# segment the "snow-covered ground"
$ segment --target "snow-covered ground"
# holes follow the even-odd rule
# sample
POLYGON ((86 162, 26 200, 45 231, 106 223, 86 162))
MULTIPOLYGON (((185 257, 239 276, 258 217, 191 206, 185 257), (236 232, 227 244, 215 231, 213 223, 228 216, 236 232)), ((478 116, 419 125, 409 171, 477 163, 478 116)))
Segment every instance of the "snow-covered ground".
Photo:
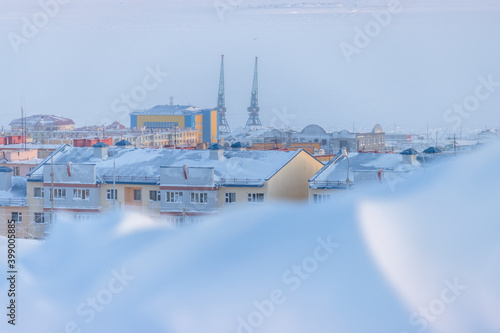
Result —
MULTIPOLYGON (((205 223, 177 230, 153 226, 147 218, 136 215, 109 216, 86 223, 59 224, 50 238, 43 242, 19 241, 17 317, 16 327, 8 326, 6 316, 0 323, 0 332, 241 332, 316 332, 380 332, 386 333, 417 332, 462 333, 499 332, 500 285, 500 246, 498 242, 500 214, 498 199, 500 195, 500 148, 498 144, 459 158, 458 163, 440 165, 419 177, 411 178, 395 192, 364 193, 338 200, 326 206, 272 205, 256 210, 233 211, 205 223)), ((0 301, 5 313, 7 282, 2 279, 0 301)), ((1 271, 6 271, 5 255, 1 255, 1 271)), ((1 252, 6 253, 6 242, 0 241, 1 252)))

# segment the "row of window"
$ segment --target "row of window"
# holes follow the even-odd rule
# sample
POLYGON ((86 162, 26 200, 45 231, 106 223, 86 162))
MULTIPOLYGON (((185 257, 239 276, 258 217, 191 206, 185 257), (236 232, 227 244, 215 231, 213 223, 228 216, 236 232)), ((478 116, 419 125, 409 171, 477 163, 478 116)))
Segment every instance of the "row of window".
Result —
MULTIPOLYGON (((21 212, 12 212, 11 215, 11 220, 12 220, 16 223, 22 223, 23 217, 21 212)), ((34 213, 34 222, 37 223, 45 223, 45 217, 44 213, 34 213)))
MULTIPOLYGON (((88 200, 90 195, 90 193, 89 189, 73 189, 73 194, 72 198, 75 200, 88 200)), ((51 200, 53 196, 54 199, 66 199, 66 196, 67 190, 63 188, 54 188, 53 191, 53 195, 51 195, 51 200)), ((44 197, 44 193, 43 188, 42 188, 36 187, 38 188, 34 188, 34 198, 42 198, 44 197)), ((50 191, 49 189, 49 193, 51 193, 50 191)))
MULTIPOLYGON (((34 213, 34 222, 40 224, 42 224, 46 222, 45 215, 44 213, 34 213)), ((22 213, 20 212, 12 212, 11 215, 11 219, 15 221, 17 223, 22 223, 22 213)), ((76 221, 86 221, 90 219, 90 215, 84 215, 78 214, 74 216, 74 217, 76 221)))
MULTIPOLYGON (((165 191, 165 202, 170 203, 183 203, 183 191, 165 191)), ((190 202, 194 204, 208 204, 208 192, 192 192, 190 195, 190 202)), ((90 195, 89 189, 73 189, 73 200, 88 200, 90 195)), ((264 202, 264 193, 248 193, 247 198, 247 202, 264 202)), ((66 199, 67 189, 63 188, 53 188, 53 199, 66 199)), ((151 190, 149 193, 149 201, 160 202, 161 200, 161 191, 155 190, 151 190)), ((118 190, 107 189, 106 192, 106 200, 118 200, 118 190)), ((232 203, 236 202, 236 193, 225 193, 224 203, 232 203)), ((142 201, 142 190, 138 189, 133 189, 133 199, 136 201, 142 201)), ((44 198, 44 192, 42 188, 34 188, 34 198, 44 198)))
POLYGON ((361 145, 378 144, 384 143, 386 141, 382 138, 374 138, 376 139, 371 139, 359 140, 360 145, 361 145))
POLYGON ((332 197, 328 194, 314 194, 313 197, 313 202, 316 203, 321 203, 329 201, 331 198, 332 197))

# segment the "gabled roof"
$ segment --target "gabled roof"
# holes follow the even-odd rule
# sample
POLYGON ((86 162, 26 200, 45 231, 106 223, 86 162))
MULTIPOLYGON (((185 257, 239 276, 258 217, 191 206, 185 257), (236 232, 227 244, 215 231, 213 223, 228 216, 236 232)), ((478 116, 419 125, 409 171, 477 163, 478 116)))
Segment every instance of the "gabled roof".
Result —
MULTIPOLYGON (((284 166, 299 154, 302 150, 290 152, 280 151, 224 151, 220 159, 211 159, 209 150, 188 150, 136 148, 125 149, 109 148, 116 157, 103 160, 94 157, 94 148, 88 147, 66 147, 58 153, 53 158, 53 164, 66 164, 70 161, 74 164, 95 164, 99 179, 107 183, 113 175, 113 163, 115 163, 116 177, 133 179, 137 182, 149 181, 157 184, 160 174, 160 167, 167 166, 210 167, 214 168, 215 181, 220 184, 230 183, 235 184, 261 184, 269 179, 284 166)), ((43 169, 39 165, 36 171, 31 174, 33 181, 43 175, 43 169)), ((45 164, 50 164, 50 160, 45 159, 45 164)))
POLYGON ((346 183, 348 171, 349 169, 349 178, 351 182, 355 182, 355 172, 364 172, 369 171, 376 172, 381 169, 388 171, 407 171, 415 168, 412 166, 407 166, 402 163, 402 156, 398 154, 372 153, 351 153, 348 155, 349 161, 340 152, 329 162, 314 176, 309 180, 310 184, 310 187, 318 187, 330 183, 346 183))
POLYGON ((27 181, 25 177, 14 176, 12 179, 12 187, 7 191, 0 191, 0 206, 26 206, 27 202, 26 200, 27 194, 27 181))

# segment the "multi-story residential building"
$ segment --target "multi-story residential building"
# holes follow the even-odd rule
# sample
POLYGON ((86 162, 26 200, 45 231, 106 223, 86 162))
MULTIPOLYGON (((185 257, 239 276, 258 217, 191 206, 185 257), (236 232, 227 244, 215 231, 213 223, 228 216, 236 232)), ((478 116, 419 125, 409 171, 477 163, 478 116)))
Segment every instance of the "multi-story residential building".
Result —
POLYGON ((23 223, 29 218, 28 213, 26 195, 26 178, 22 177, 13 176, 13 170, 7 167, 3 166, 0 169, 0 235, 7 236, 7 220, 14 220, 16 227, 16 237, 31 237, 24 226, 23 223))
POLYGON ((319 203, 330 200, 341 191, 350 190, 365 190, 370 187, 381 185, 392 189, 404 181, 412 174, 426 167, 430 167, 454 157, 454 154, 444 154, 437 150, 425 150, 429 153, 419 154, 414 149, 409 149, 398 154, 390 153, 352 153, 340 152, 309 180, 309 201, 315 203, 319 203))
POLYGON ((121 208, 135 209, 159 219, 165 219, 175 223, 189 223, 216 212, 225 207, 255 205, 268 201, 281 200, 306 200, 308 196, 308 180, 324 165, 304 150, 291 152, 275 151, 248 151, 238 150, 224 151, 219 149, 203 150, 112 148, 103 143, 97 143, 91 148, 62 146, 29 174, 27 189, 30 215, 43 216, 45 223, 60 218, 86 219, 95 214, 121 208))
POLYGON ((13 175, 25 177, 31 170, 39 164, 42 160, 38 158, 38 151, 35 149, 23 150, 25 149, 17 149, 7 150, 3 149, 5 150, 0 150, 0 166, 8 167, 13 170, 13 175))

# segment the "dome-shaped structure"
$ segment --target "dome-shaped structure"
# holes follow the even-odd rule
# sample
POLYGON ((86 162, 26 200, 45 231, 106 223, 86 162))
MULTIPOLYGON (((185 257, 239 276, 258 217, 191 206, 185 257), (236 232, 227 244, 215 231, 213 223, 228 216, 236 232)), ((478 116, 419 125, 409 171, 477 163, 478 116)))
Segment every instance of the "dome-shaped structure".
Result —
POLYGON ((302 134, 311 135, 319 135, 326 134, 326 132, 323 128, 318 125, 313 124, 305 127, 301 132, 302 134))
POLYGON ((383 133, 384 131, 381 125, 380 124, 376 124, 372 130, 372 133, 383 133))

